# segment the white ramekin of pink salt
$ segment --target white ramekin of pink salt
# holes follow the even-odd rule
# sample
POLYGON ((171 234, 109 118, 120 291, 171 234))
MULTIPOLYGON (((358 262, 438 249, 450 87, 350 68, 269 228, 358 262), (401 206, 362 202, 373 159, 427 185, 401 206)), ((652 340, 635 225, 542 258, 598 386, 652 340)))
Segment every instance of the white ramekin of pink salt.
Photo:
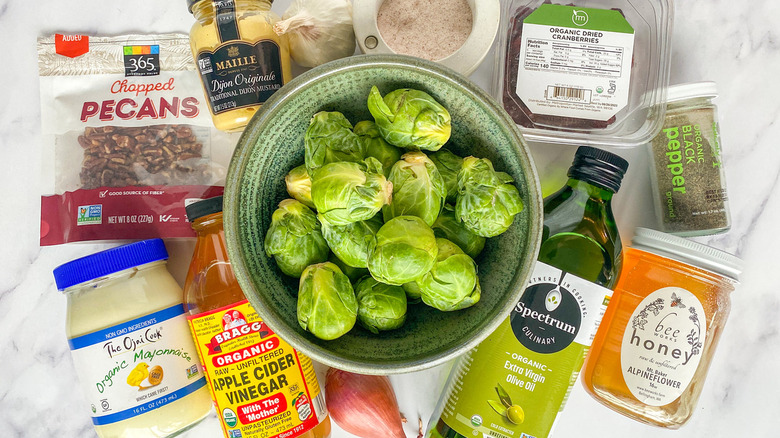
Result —
POLYGON ((386 53, 405 54, 438 62, 466 76, 470 75, 484 59, 494 41, 499 24, 500 14, 500 0, 353 0, 353 19, 355 34, 362 52, 367 54, 386 53))

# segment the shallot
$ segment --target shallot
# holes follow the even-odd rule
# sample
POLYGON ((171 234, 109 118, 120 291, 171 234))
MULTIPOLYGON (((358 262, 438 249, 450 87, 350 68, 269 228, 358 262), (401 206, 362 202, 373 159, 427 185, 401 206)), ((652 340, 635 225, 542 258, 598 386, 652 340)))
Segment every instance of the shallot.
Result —
POLYGON ((402 418, 395 394, 389 380, 386 376, 373 376, 357 374, 331 368, 327 371, 325 392, 327 404, 331 417, 339 427, 352 434, 364 438, 406 438, 402 423, 402 418))

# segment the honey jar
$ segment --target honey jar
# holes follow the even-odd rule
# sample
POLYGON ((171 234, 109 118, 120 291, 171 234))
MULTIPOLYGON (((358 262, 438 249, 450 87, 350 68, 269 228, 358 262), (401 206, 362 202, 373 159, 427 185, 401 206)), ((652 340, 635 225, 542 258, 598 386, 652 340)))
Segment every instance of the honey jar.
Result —
POLYGON ((603 404, 631 418, 657 426, 675 429, 685 423, 693 412, 704 383, 705 377, 730 309, 730 297, 741 272, 741 261, 732 255, 698 243, 657 231, 639 228, 633 240, 633 245, 624 252, 622 273, 589 354, 583 373, 583 382, 587 391, 603 404))
POLYGON ((292 76, 288 44, 285 36, 278 36, 273 30, 273 25, 280 19, 271 9, 272 0, 188 0, 188 6, 196 21, 190 32, 190 42, 197 69, 200 75, 215 127, 225 131, 241 131, 263 103, 277 90, 290 80, 292 76))

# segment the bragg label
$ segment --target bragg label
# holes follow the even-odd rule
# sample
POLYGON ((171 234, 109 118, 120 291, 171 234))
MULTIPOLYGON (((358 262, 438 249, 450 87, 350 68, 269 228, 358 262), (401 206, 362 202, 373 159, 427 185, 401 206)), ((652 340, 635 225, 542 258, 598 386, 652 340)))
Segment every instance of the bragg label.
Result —
POLYGON ((248 302, 244 300, 233 305, 208 312, 190 316, 188 320, 205 370, 224 432, 226 437, 296 437, 318 425, 318 418, 324 415, 324 405, 313 367, 309 358, 300 354, 267 327, 248 302))

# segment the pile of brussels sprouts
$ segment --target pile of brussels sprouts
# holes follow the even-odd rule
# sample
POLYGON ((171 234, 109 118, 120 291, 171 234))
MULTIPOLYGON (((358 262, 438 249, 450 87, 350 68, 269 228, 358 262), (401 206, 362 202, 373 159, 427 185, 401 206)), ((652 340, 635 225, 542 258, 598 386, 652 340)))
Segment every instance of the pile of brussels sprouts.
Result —
POLYGON ((481 293, 475 260, 483 249, 486 238, 496 236, 507 230, 523 207, 520 195, 509 174, 495 171, 490 160, 471 157, 461 158, 441 147, 450 139, 451 121, 449 112, 426 92, 412 89, 398 89, 382 97, 378 89, 373 87, 368 98, 368 108, 375 121, 362 121, 353 126, 340 112, 320 112, 314 115, 305 134, 305 163, 291 170, 285 178, 288 192, 294 199, 283 200, 274 214, 265 241, 265 249, 287 276, 300 277, 296 315, 301 326, 323 340, 335 339, 348 332, 358 323, 373 333, 399 328, 405 321, 408 303, 422 303, 445 312, 463 309, 478 303, 481 293))

